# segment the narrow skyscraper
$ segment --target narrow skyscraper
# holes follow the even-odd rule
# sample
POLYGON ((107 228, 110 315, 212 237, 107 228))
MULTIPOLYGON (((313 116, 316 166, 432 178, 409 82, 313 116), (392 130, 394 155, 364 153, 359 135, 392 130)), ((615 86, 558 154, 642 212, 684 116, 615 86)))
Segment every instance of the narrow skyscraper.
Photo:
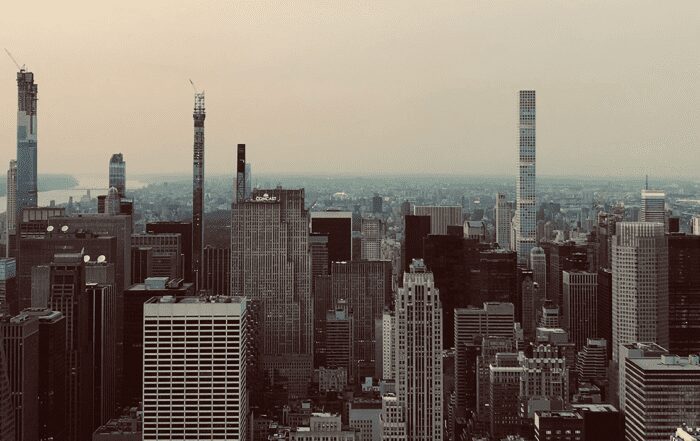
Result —
POLYGON ((527 265, 531 249, 535 246, 536 240, 536 105, 536 96, 534 90, 520 90, 519 95, 519 149, 518 178, 516 189, 516 212, 514 220, 515 242, 519 265, 527 265))
POLYGON ((120 197, 125 197, 125 184, 126 180, 125 163, 122 153, 117 153, 112 155, 109 165, 109 188, 116 188, 120 197))
POLYGON ((201 285, 201 268, 203 248, 203 216, 204 170, 204 131, 205 111, 204 92, 195 92, 195 99, 193 116, 194 122, 193 177, 193 195, 192 218, 192 272, 197 290, 201 285))
POLYGON ((508 250, 510 249, 510 240, 511 218, 512 218, 510 209, 504 193, 498 193, 496 197, 495 213, 496 233, 496 241, 501 248, 508 250))
POLYGON ((16 201, 17 181, 17 164, 15 160, 10 160, 9 167, 7 173, 6 199, 7 203, 6 210, 6 248, 5 257, 10 257, 10 236, 16 234, 17 205, 16 201))
POLYGON ((37 207, 37 95, 38 89, 34 81, 33 73, 21 68, 17 74, 18 94, 17 139, 17 178, 16 201, 16 212, 18 217, 24 207, 37 207))
POLYGON ((247 195, 247 189, 246 180, 247 176, 246 169, 246 148, 245 144, 237 144, 237 155, 236 178, 234 193, 234 203, 239 203, 246 199, 247 195))
POLYGON ((423 260, 413 260, 409 272, 404 274, 403 287, 399 289, 396 307, 396 369, 397 393, 399 404, 405 413, 407 439, 417 441, 439 441, 443 440, 442 379, 442 310, 438 290, 434 285, 433 275, 425 266, 423 260))

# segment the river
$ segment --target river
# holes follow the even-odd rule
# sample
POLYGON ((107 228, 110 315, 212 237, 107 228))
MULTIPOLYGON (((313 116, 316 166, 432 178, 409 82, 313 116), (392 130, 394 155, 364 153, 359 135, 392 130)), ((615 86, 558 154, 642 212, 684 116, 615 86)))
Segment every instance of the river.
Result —
MULTIPOLYGON (((73 197, 74 202, 78 202, 89 191, 92 198, 96 198, 98 195, 107 194, 108 176, 94 174, 96 175, 73 175, 79 182, 76 187, 69 189, 43 191, 38 193, 38 206, 49 206, 52 199, 57 204, 67 203, 70 197, 73 197)), ((148 184, 137 180, 126 180, 126 192, 128 197, 130 189, 142 188, 148 184)), ((5 212, 7 204, 5 196, 0 197, 0 212, 5 212)))

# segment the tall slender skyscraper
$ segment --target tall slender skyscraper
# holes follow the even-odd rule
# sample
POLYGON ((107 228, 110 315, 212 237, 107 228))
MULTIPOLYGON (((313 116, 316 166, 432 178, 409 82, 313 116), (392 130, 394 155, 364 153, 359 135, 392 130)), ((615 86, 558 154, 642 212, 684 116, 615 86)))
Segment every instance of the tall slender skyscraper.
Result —
POLYGON ((122 153, 116 153, 110 158, 109 169, 109 188, 116 188, 120 197, 125 197, 125 186, 126 178, 125 163, 122 153))
POLYGON ((516 205, 515 224, 514 228, 516 236, 515 244, 518 257, 518 264, 527 265, 531 249, 535 246, 536 240, 536 134, 536 96, 534 90, 520 90, 519 95, 519 146, 518 179, 516 187, 516 205))
POLYGON ((423 260, 413 260, 409 272, 404 274, 403 287, 399 289, 396 307, 396 368, 398 400, 405 413, 408 440, 417 441, 439 441, 443 440, 442 377, 442 310, 438 290, 434 285, 433 274, 426 269, 423 260))
POLYGON ((247 192, 246 177, 247 179, 245 154, 246 148, 245 144, 237 144, 237 155, 236 178, 234 193, 234 203, 240 203, 248 197, 247 192))
POLYGON ((15 234, 16 230, 17 208, 16 196, 17 186, 17 162, 11 159, 7 173, 6 199, 7 203, 6 212, 6 233, 7 247, 5 256, 10 257, 10 241, 9 236, 15 234))
POLYGON ((669 342, 668 255, 667 242, 664 231, 664 224, 655 222, 622 222, 617 224, 616 234, 613 238, 612 255, 612 317, 613 361, 618 362, 620 344, 640 342, 654 342, 667 349, 669 342))
POLYGON ((510 209, 504 193, 497 193, 495 211, 496 235, 496 241, 500 247, 507 250, 510 249, 511 210, 510 209))
POLYGON ((38 89, 32 72, 27 72, 23 68, 17 74, 18 94, 17 139, 17 178, 16 201, 16 212, 18 217, 24 207, 37 207, 37 95, 38 89))
POLYGON ((204 123, 206 114, 205 112, 204 93, 196 92, 195 99, 193 117, 194 121, 194 139, 193 162, 193 191, 192 224, 193 231, 192 238, 192 270, 196 288, 198 289, 201 285, 201 270, 203 247, 203 211, 204 175, 204 123))

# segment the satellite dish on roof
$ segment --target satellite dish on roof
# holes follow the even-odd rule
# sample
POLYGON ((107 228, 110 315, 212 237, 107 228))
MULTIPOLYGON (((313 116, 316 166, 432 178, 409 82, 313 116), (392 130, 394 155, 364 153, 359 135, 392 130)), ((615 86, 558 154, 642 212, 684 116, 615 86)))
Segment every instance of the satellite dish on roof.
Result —
POLYGON ((65 233, 66 232, 68 231, 68 227, 69 226, 65 225, 61 227, 61 231, 65 233))
POLYGON ((90 261, 90 256, 88 255, 84 255, 83 257, 83 261, 86 263, 90 261))
POLYGON ((106 257, 103 255, 99 255, 97 259, 98 264, 99 263, 102 263, 106 261, 106 257))
POLYGON ((54 230, 54 226, 50 225, 49 225, 46 230, 48 232, 52 232, 54 230))

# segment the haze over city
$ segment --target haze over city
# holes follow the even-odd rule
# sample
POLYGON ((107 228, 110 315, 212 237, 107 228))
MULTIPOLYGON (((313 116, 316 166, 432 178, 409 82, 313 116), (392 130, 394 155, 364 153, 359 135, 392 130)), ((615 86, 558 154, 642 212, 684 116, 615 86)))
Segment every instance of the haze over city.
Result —
MULTIPOLYGON (((189 173, 192 151, 190 77, 207 96, 207 173, 233 173, 235 143, 247 142, 249 159, 260 173, 427 173, 515 175, 513 149, 517 142, 517 90, 530 88, 538 91, 538 174, 592 176, 692 176, 700 166, 698 124, 700 117, 698 78, 700 29, 700 3, 692 0, 667 3, 650 1, 480 2, 384 2, 211 2, 197 5, 162 1, 124 1, 108 6, 91 2, 10 2, 3 5, 0 42, 34 73, 39 86, 40 138, 39 173, 89 173, 112 152, 123 152, 128 159, 130 173, 189 173)), ((5 164, 14 156, 16 106, 15 67, 4 54, 0 67, 0 118, 7 122, 0 127, 1 163, 5 164)))

